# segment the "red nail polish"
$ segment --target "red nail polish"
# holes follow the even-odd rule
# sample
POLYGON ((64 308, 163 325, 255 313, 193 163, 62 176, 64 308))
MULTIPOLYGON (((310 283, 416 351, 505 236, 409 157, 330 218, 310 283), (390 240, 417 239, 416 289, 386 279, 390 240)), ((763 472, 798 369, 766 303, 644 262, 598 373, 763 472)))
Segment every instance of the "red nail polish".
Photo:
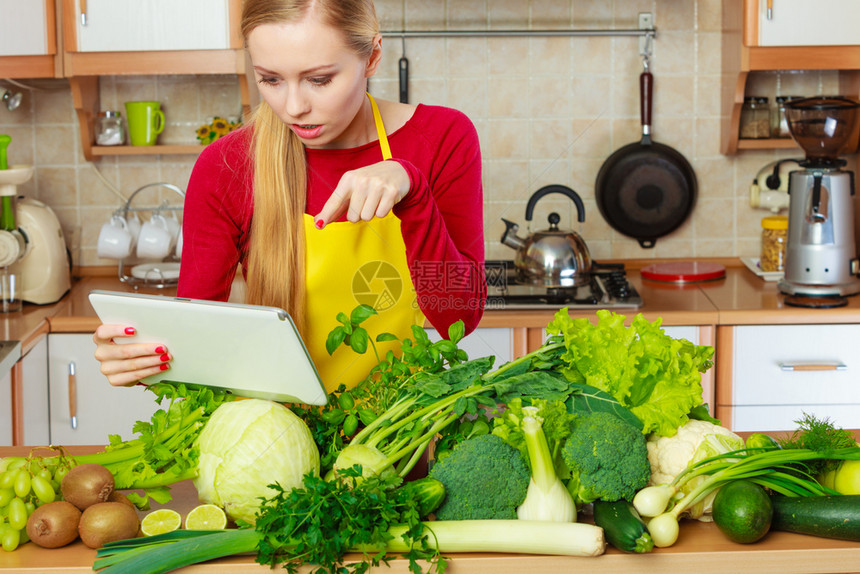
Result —
POLYGON ((165 352, 166 348, 163 346, 160 345, 156 347, 154 352, 158 354, 166 353, 165 352))
POLYGON ((315 221, 315 225, 318 229, 322 229, 324 225, 324 221, 322 219, 318 219, 315 221))
POLYGON ((160 356, 160 360, 163 362, 166 362, 170 360, 170 358, 169 354, 165 353, 160 356))
POLYGON ((165 363, 164 363, 160 365, 160 370, 164 371, 170 368, 169 364, 165 363))
POLYGON ((134 327, 127 327, 124 329, 124 333, 128 335, 134 335, 135 333, 136 332, 134 327))

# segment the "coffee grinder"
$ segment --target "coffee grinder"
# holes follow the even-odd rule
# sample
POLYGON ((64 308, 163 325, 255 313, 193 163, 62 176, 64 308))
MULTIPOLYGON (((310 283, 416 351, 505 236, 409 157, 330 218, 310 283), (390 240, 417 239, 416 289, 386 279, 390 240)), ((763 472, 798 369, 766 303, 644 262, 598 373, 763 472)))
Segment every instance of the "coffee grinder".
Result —
POLYGON ((860 126, 860 103, 848 98, 833 96, 793 100, 786 103, 786 117, 791 135, 806 153, 805 161, 800 162, 801 169, 791 173, 789 179, 789 219, 784 278, 779 282, 779 290, 786 295, 785 302, 790 305, 813 307, 836 307, 847 304, 846 297, 860 293, 860 264, 856 256, 854 229, 854 172, 841 169, 848 163, 838 157, 857 139, 860 126))

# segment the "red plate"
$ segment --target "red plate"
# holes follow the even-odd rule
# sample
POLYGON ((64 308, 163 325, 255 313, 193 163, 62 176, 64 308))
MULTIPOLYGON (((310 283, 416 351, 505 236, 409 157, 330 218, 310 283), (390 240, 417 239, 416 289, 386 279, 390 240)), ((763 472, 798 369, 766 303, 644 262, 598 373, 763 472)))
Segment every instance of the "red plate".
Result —
POLYGON ((652 280, 679 283, 704 281, 724 278, 726 273, 725 267, 719 264, 707 262, 682 261, 678 262, 658 263, 649 265, 641 269, 641 277, 652 280))

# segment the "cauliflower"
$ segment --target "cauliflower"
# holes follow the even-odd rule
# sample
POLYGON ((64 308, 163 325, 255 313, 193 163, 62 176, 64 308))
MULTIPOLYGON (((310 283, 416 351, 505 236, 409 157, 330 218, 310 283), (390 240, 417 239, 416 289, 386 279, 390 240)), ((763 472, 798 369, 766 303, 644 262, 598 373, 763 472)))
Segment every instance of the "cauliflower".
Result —
MULTIPOLYGON (((651 477, 648 485, 668 484, 692 463, 714 455, 744 448, 744 440, 728 429, 703 420, 690 420, 679 428, 677 433, 672 438, 653 435, 647 441, 648 458, 651 466, 651 477)), ((710 516, 713 499, 718 489, 688 510, 689 517, 705 521, 712 521, 710 516)), ((686 483, 681 490, 681 494, 688 492, 705 477, 699 477, 686 483)))

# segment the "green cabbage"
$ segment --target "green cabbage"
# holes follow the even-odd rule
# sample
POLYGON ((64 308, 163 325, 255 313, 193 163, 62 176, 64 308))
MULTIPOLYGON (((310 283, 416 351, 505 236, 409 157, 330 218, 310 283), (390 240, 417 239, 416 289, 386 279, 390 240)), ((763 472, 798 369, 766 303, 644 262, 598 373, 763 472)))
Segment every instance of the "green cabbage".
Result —
POLYGON ((261 502, 260 497, 269 498, 278 494, 267 485, 277 483, 286 490, 301 486, 303 476, 309 472, 318 477, 320 468, 319 453, 310 431, 304 422, 289 409, 278 403, 257 399, 246 399, 223 404, 214 412, 197 440, 199 450, 198 475, 194 480, 200 501, 221 506, 229 517, 254 524, 261 502))

